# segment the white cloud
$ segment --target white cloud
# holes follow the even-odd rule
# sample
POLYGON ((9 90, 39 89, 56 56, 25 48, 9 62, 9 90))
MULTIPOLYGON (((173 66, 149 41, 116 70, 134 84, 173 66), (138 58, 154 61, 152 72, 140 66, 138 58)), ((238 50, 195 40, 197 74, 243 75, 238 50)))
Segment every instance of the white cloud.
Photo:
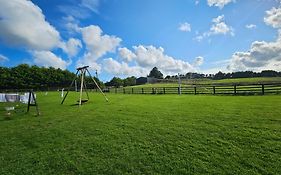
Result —
POLYGON ((176 59, 172 57, 167 55, 164 53, 164 49, 161 47, 157 48, 153 46, 148 46, 138 45, 140 46, 135 46, 133 47, 135 52, 136 57, 135 60, 137 64, 138 65, 146 68, 151 69, 156 66, 157 67, 165 74, 180 73, 182 73, 194 70, 193 66, 187 62, 180 59, 176 59))
POLYGON ((207 37, 209 37, 213 35, 224 35, 231 34, 229 35, 234 36, 234 29, 226 24, 224 19, 224 15, 222 15, 217 17, 213 19, 212 18, 212 23, 213 23, 209 31, 205 32, 201 35, 196 36, 195 39, 198 41, 200 41, 207 37))
POLYGON ((235 0, 207 0, 209 6, 215 6, 220 8, 221 9, 226 5, 232 2, 235 2, 235 0))
POLYGON ((91 69, 101 70, 101 66, 96 61, 108 53, 114 53, 122 40, 116 36, 112 36, 104 34, 103 33, 99 26, 91 25, 86 27, 80 28, 80 30, 82 34, 83 41, 86 45, 87 50, 83 57, 81 58, 77 61, 77 65, 81 66, 84 65, 89 65, 91 69))
MULTIPOLYGON (((57 7, 59 11, 67 15, 73 16, 74 17, 78 19, 85 19, 90 17, 91 15, 91 11, 86 8, 82 7, 81 4, 74 4, 72 5, 62 5, 57 7)), ((74 0, 73 2, 75 2, 74 0)))
POLYGON ((258 41, 253 42, 249 51, 245 52, 236 52, 232 55, 230 64, 228 67, 229 69, 234 71, 249 70, 253 70, 258 71, 266 69, 271 69, 280 71, 281 69, 281 31, 280 29, 279 34, 279 35, 276 41, 272 42, 258 41))
POLYGON ((82 0, 80 5, 83 7, 87 8, 92 11, 96 13, 98 13, 98 10, 100 2, 99 0, 82 0))
POLYGON ((34 63, 41 66, 48 67, 52 67, 57 68, 66 69, 66 68, 70 63, 71 62, 67 62, 61 58, 57 56, 53 53, 49 51, 31 51, 32 56, 33 54, 34 63))
POLYGON ((226 24, 224 20, 224 15, 220 15, 222 16, 218 16, 218 17, 213 19, 212 22, 214 23, 211 27, 209 35, 210 35, 225 34, 223 35, 230 33, 228 34, 234 35, 234 33, 232 27, 227 25, 226 24))
POLYGON ((82 47, 82 44, 80 40, 79 39, 71 38, 65 43, 61 43, 61 46, 60 46, 64 51, 64 52, 68 54, 69 57, 73 57, 76 56, 79 51, 82 47))
POLYGON ((191 25, 189 23, 185 22, 186 23, 180 23, 180 26, 179 24, 178 30, 185 32, 190 32, 191 30, 191 25))
POLYGON ((0 38, 6 43, 13 45, 24 47, 29 49, 42 50, 48 50, 57 47, 60 41, 60 36, 58 31, 51 25, 46 21, 41 9, 30 1, 22 0, 10 0, 6 1, 2 0, 0 8, 0 38))
POLYGON ((90 53, 86 53, 83 57, 84 58, 80 59, 76 62, 76 66, 79 67, 86 66, 84 65, 89 66, 89 70, 95 70, 99 72, 97 73, 100 73, 102 69, 101 66, 102 68, 101 64, 97 63, 96 60, 93 60, 92 55, 90 53))
POLYGON ((126 62, 131 62, 136 56, 134 53, 125 47, 121 48, 118 49, 119 53, 119 56, 126 62))
POLYGON ((201 2, 198 0, 197 0, 195 1, 195 5, 197 5, 201 2))
POLYGON ((1 54, 0 55, 0 62, 4 62, 9 60, 7 57, 1 54))
POLYGON ((281 9, 273 7, 270 11, 266 11, 266 17, 265 15, 264 21, 267 25, 271 25, 274 28, 279 28, 277 40, 272 42, 260 41, 255 41, 251 44, 251 48, 246 52, 236 52, 232 55, 230 64, 228 65, 228 69, 233 71, 250 70, 259 71, 269 69, 280 71, 281 71, 281 19, 280 21, 281 13, 281 9))
POLYGON ((62 18, 62 23, 64 23, 64 27, 66 28, 70 35, 71 34, 72 34, 80 32, 79 21, 72 16, 70 15, 66 16, 62 18))
POLYGON ((85 19, 91 17, 91 13, 93 12, 98 14, 99 12, 100 0, 81 0, 81 2, 74 1, 72 0, 73 1, 68 1, 68 5, 60 5, 57 7, 59 11, 67 15, 68 16, 72 16, 79 19, 85 19))
POLYGON ((103 63, 105 71, 114 75, 121 76, 137 76, 135 77, 142 76, 146 76, 149 72, 150 71, 149 69, 138 66, 132 66, 130 67, 127 63, 123 62, 119 63, 119 62, 111 58, 110 58, 103 60, 103 63))
POLYGON ((197 56, 199 57, 196 57, 194 62, 193 65, 193 66, 197 67, 203 64, 204 62, 204 58, 201 56, 197 56))
POLYGON ((86 45, 87 50, 83 57, 78 60, 77 63, 78 66, 89 65, 93 69, 101 70, 101 65, 108 72, 117 75, 125 75, 146 76, 149 72, 149 70, 156 66, 164 73, 168 74, 173 73, 182 73, 194 70, 196 69, 193 66, 187 62, 179 59, 175 59, 172 57, 164 54, 164 49, 161 47, 157 48, 153 46, 145 46, 141 45, 133 47, 134 51, 128 50, 130 49, 124 47, 118 49, 119 55, 123 60, 121 63, 111 58, 106 59, 102 61, 103 65, 98 64, 98 60, 107 54, 111 52, 115 52, 116 48, 120 45, 121 39, 115 36, 110 36, 102 33, 102 30, 97 26, 91 26, 80 28, 82 35, 83 41, 86 45))
MULTIPOLYGON (((140 45, 138 46, 133 46, 133 51, 126 48, 122 48, 118 49, 123 52, 125 59, 123 58, 126 62, 123 61, 119 62, 111 58, 105 59, 103 65, 106 71, 115 75, 123 75, 146 76, 153 67, 157 67, 164 75, 170 74, 185 73, 191 71, 195 71, 197 68, 187 62, 180 59, 176 59, 172 57, 165 54, 162 47, 157 48, 153 46, 148 46, 140 45), (128 59, 127 55, 131 55, 130 59, 128 59)), ((202 65, 203 61, 203 57, 198 57, 196 60, 196 66, 202 65)))
POLYGON ((87 65, 88 67, 89 65, 89 69, 92 70, 97 70, 99 73, 101 70, 101 65, 96 62, 97 61, 95 57, 89 52, 85 53, 83 57, 78 60, 76 64, 78 68, 79 67, 87 65))
POLYGON ((245 27, 248 29, 255 29, 257 26, 253 24, 247 24, 245 27))
POLYGON ((82 28, 81 29, 83 40, 86 45, 88 52, 91 53, 92 57, 95 59, 97 59, 105 55, 106 53, 111 52, 115 52, 116 49, 119 45, 122 40, 119 38, 115 36, 103 35, 103 33, 99 26, 91 25, 90 26, 82 28))
POLYGON ((274 7, 270 10, 266 11, 266 16, 264 18, 264 22, 268 25, 272 26, 274 28, 281 28, 281 6, 280 8, 276 8, 274 7))

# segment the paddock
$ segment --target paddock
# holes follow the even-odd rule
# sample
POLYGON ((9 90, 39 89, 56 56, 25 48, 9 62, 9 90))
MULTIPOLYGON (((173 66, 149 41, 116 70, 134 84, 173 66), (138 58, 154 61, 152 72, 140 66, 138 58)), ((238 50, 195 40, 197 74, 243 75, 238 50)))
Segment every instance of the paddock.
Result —
POLYGON ((41 174, 168 174, 210 174, 276 174, 280 173, 281 133, 280 116, 281 99, 279 95, 252 96, 175 95, 150 95, 108 94, 109 102, 105 102, 103 96, 99 93, 89 93, 91 100, 87 104, 80 107, 76 106, 77 94, 71 93, 64 105, 60 105, 61 97, 60 92, 49 92, 48 94, 37 92, 38 102, 40 106, 41 117, 35 117, 31 114, 15 114, 8 120, 2 117, 2 109, 0 115, 0 155, 1 174, 41 174))

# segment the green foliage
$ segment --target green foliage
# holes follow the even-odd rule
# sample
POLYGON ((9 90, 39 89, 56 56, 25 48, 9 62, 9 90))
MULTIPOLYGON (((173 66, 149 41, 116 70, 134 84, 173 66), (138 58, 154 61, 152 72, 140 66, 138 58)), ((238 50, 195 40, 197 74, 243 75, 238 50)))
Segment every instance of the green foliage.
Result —
POLYGON ((132 86, 136 85, 136 77, 132 76, 133 77, 128 77, 124 79, 123 80, 123 86, 132 86))
POLYGON ((94 82, 93 82, 92 78, 95 80, 100 88, 104 88, 105 86, 103 82, 98 79, 99 78, 93 77, 91 78, 90 76, 86 76, 85 79, 87 86, 87 88, 91 89, 96 88, 94 89, 98 88, 94 82))
POLYGON ((108 94, 110 101, 106 103, 101 94, 90 93, 90 101, 79 108, 73 105, 77 101, 78 93, 70 93, 63 106, 59 104, 61 99, 59 92, 49 92, 47 96, 43 93, 37 93, 40 111, 42 115, 38 117, 33 117, 34 107, 29 114, 19 113, 13 113, 10 120, 4 120, 2 113, 4 104, 0 102, 0 174, 148 174, 279 174, 281 170, 280 164, 281 136, 280 114, 281 102, 280 96, 259 96, 241 97, 227 96, 143 95, 122 95, 108 94))
POLYGON ((72 73, 66 70, 56 69, 51 67, 49 68, 45 68, 43 67, 41 68, 37 66, 30 66, 26 64, 22 64, 12 68, 8 68, 0 67, 0 89, 43 89, 59 87, 64 87, 69 85, 73 79, 75 75, 72 73))
POLYGON ((159 71, 157 67, 154 67, 150 72, 148 76, 149 77, 153 77, 159 79, 163 79, 163 74, 159 71))
MULTIPOLYGON (((224 79, 228 79, 245 78, 270 77, 281 77, 281 72, 279 72, 272 70, 264 70, 260 72, 246 71, 241 71, 229 73, 224 73, 220 71, 218 73, 214 74, 202 74, 193 72, 189 72, 184 75, 180 75, 181 78, 184 79, 204 79, 202 78, 209 79, 220 80, 224 79)), ((164 78, 167 79, 178 79, 178 75, 174 75, 170 76, 168 75, 164 78)))
POLYGON ((220 70, 218 73, 214 75, 213 79, 217 80, 224 79, 224 75, 225 77, 224 72, 223 74, 220 70))
POLYGON ((105 83, 106 86, 110 86, 119 87, 123 85, 123 80, 121 78, 117 77, 113 77, 109 82, 105 83))
POLYGON ((113 77, 110 81, 105 83, 106 86, 110 87, 114 86, 115 87, 119 87, 124 86, 122 87, 128 86, 132 86, 136 85, 136 77, 132 76, 130 77, 128 77, 124 79, 122 79, 118 77, 113 77))

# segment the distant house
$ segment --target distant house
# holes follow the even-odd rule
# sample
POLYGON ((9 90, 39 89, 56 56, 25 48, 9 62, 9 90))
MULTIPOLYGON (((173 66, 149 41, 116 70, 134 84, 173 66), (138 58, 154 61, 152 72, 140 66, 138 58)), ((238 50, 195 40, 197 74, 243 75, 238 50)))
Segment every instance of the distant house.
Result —
POLYGON ((158 79, 153 77, 140 77, 136 79, 136 84, 139 85, 145 84, 148 83, 152 84, 157 82, 158 79))

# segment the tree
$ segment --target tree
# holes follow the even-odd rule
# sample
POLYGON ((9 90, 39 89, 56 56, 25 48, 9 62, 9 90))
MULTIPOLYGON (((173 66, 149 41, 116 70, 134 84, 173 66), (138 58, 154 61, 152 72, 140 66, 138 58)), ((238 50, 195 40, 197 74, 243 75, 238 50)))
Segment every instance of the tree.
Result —
POLYGON ((36 89, 34 90, 41 89, 45 89, 49 87, 54 88, 58 88, 65 87, 69 86, 69 85, 75 76, 75 74, 70 72, 67 70, 56 69, 51 67, 49 68, 40 67, 36 66, 30 66, 27 64, 21 64, 17 66, 12 68, 8 68, 0 67, 0 89, 36 89))
POLYGON ((225 74, 220 71, 219 72, 215 74, 213 79, 217 80, 222 79, 226 78, 225 77, 225 74))
POLYGON ((157 67, 154 67, 150 72, 148 76, 149 77, 153 77, 159 79, 163 79, 163 74, 159 71, 157 67))
POLYGON ((264 70, 261 72, 261 76, 264 77, 277 77, 278 76, 278 72, 271 70, 264 70))
POLYGON ((104 88, 104 83, 101 81, 96 77, 85 76, 85 80, 87 87, 87 88, 92 89, 97 89, 98 88, 92 79, 93 78, 96 82, 100 88, 104 88))
POLYGON ((130 77, 126 77, 128 78, 123 79, 123 86, 132 86, 136 85, 136 77, 132 76, 130 77))
POLYGON ((170 79, 171 77, 172 76, 168 75, 164 78, 166 79, 170 79))
POLYGON ((123 85, 123 80, 122 79, 117 77, 113 77, 110 81, 105 84, 107 86, 113 86, 118 88, 119 87, 123 85))

